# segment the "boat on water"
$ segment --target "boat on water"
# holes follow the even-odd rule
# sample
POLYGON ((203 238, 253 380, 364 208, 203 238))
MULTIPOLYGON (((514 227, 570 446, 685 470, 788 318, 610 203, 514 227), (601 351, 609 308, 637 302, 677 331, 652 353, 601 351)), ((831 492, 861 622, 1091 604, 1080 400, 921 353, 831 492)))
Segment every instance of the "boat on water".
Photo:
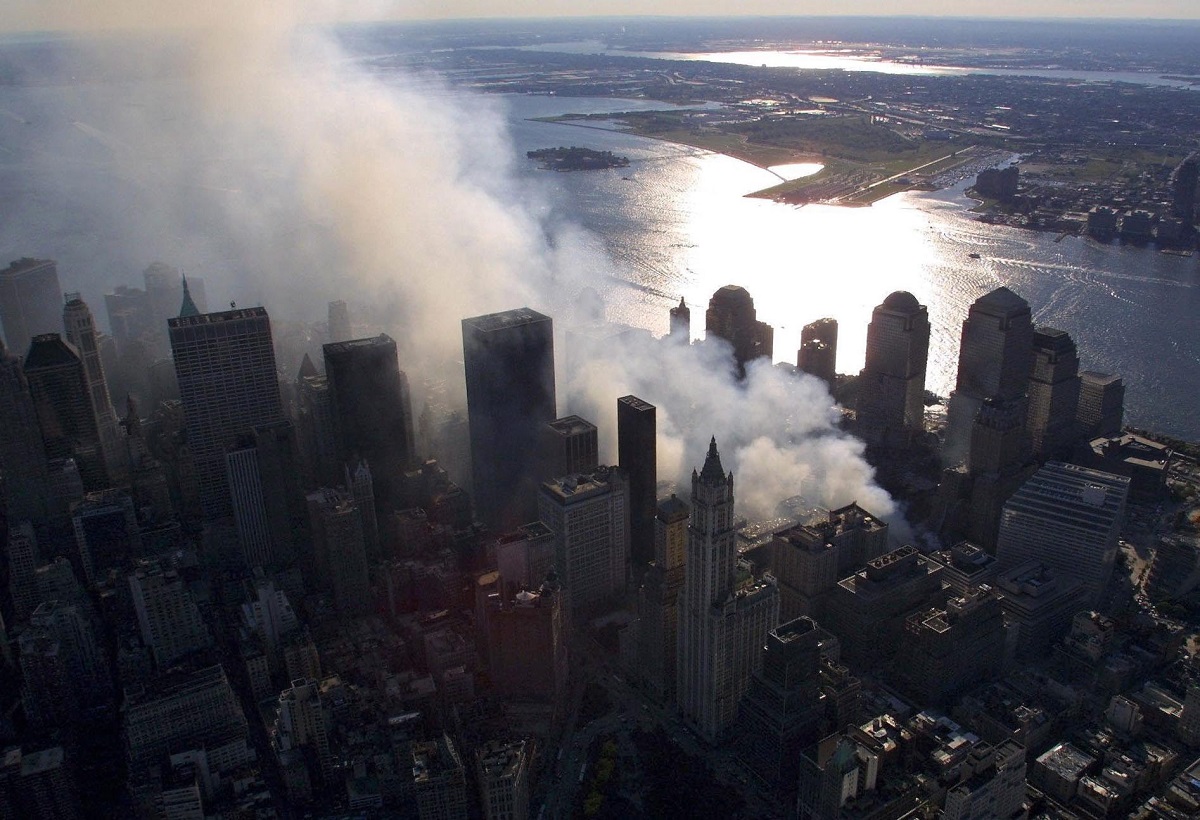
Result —
POLYGON ((972 259, 980 259, 981 257, 979 253, 973 252, 968 254, 968 257, 972 259))

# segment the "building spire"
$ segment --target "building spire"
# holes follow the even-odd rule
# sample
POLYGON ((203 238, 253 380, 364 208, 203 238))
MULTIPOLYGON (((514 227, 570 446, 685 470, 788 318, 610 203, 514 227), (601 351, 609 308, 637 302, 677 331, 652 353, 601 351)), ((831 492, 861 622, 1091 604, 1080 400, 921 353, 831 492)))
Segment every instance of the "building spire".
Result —
POLYGON ((701 481, 707 484, 717 484, 724 483, 725 479, 725 475, 717 448, 715 436, 711 439, 709 448, 704 465, 700 473, 700 477, 701 481))
POLYGON ((187 282, 186 275, 182 275, 182 280, 183 294, 182 303, 179 315, 181 318, 188 317, 199 316, 200 312, 192 299, 187 282))

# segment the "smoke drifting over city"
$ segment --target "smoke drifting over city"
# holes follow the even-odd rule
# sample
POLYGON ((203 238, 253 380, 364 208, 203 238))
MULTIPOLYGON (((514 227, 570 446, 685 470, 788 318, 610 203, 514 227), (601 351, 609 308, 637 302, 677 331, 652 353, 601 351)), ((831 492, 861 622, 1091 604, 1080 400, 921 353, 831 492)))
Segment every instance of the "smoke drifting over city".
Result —
MULTIPOLYGON (((211 259, 216 270, 186 270, 208 279, 213 306, 232 298, 262 302, 274 316, 312 319, 323 314, 326 300, 341 298, 374 307, 370 322, 396 337, 410 380, 446 376, 451 386, 460 384, 461 318, 527 304, 554 317, 558 325, 558 410, 591 418, 601 429, 602 460, 616 461, 615 399, 630 392, 658 405, 659 478, 683 481, 702 461, 709 437, 716 435, 725 467, 736 475, 739 511, 755 519, 776 515, 779 502, 801 494, 808 503, 835 506, 857 501, 876 514, 890 517, 894 503, 873 481, 861 442, 836 430, 837 411, 822 381, 795 377, 759 361, 739 383, 724 345, 668 345, 637 335, 586 345, 570 327, 568 306, 613 263, 594 252, 578 227, 561 228, 539 218, 539 191, 512 175, 502 109, 494 100, 450 90, 432 77, 377 73, 341 49, 333 36, 304 23, 296 2, 263 9, 233 3, 181 4, 124 3, 105 20, 76 18, 77 27, 108 27, 124 19, 158 27, 179 46, 115 59, 107 46, 97 69, 146 75, 146 67, 125 61, 156 60, 155 72, 170 77, 169 87, 131 81, 96 121, 71 125, 102 144, 123 177, 135 181, 141 201, 117 214, 131 241, 174 263, 162 237, 192 236, 191 256, 211 259)), ((105 192, 98 186, 84 194, 102 202, 105 192)), ((697 329, 703 325, 702 306, 694 305, 697 329)))

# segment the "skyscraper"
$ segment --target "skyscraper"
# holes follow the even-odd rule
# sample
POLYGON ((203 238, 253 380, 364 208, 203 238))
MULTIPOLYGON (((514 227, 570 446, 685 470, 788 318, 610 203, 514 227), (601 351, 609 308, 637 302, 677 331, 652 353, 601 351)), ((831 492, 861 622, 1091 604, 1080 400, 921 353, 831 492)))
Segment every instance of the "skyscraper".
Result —
POLYGON ((891 294, 874 310, 868 327, 866 361, 860 377, 860 392, 857 407, 857 428, 859 435, 871 444, 901 443, 924 431, 924 392, 930 333, 927 309, 909 292, 898 291, 891 294))
POLYGON ((620 468, 601 467, 589 475, 572 475, 543 483, 539 498, 539 518, 554 534, 556 568, 560 579, 570 594, 571 604, 576 611, 584 610, 622 596, 625 592, 629 565, 629 491, 627 478, 620 468))
POLYGON ((16 351, 27 350, 34 336, 51 332, 60 327, 60 310, 63 301, 55 261, 21 258, 0 271, 0 320, 3 324, 4 334, 8 347, 16 351))
POLYGON ((690 317, 690 310, 681 296, 679 305, 670 309, 669 337, 681 341, 685 344, 690 343, 691 338, 690 317))
POLYGON ((108 474, 115 480, 128 472, 128 464, 124 454, 117 419, 112 404, 104 368, 99 350, 93 316, 88 306, 77 293, 68 293, 63 312, 63 322, 66 332, 66 339, 76 350, 81 359, 91 407, 100 439, 101 449, 108 474))
POLYGON ((759 357, 773 358, 773 327, 757 320, 753 299, 743 287, 728 284, 716 291, 710 301, 706 316, 706 338, 721 338, 731 345, 739 377, 745 375, 745 367, 748 362, 759 357))
POLYGON ((1086 371, 1080 374, 1080 389, 1076 414, 1082 439, 1090 439, 1101 436, 1115 436, 1121 433, 1123 418, 1123 405, 1125 390, 1122 379, 1118 376, 1091 371, 1086 371))
POLYGON ((1033 362, 1028 389, 1028 413, 1026 423, 1034 455, 1038 457, 1054 454, 1070 444, 1075 431, 1076 415, 1080 391, 1079 362, 1074 342, 1065 331, 1041 326, 1035 330, 1033 341, 1033 362))
POLYGON ((279 695, 279 709, 275 727, 275 742, 279 751, 295 749, 309 749, 317 764, 315 773, 325 782, 330 783, 334 772, 335 760, 330 748, 328 727, 318 683, 312 680, 305 681, 297 680, 279 695))
POLYGON ((654 524, 657 504, 656 407, 632 394, 617 400, 618 446, 619 465, 629 477, 630 509, 630 545, 631 559, 636 568, 642 566, 654 558, 655 532, 654 524))
POLYGON ((538 445, 543 425, 556 419, 553 326, 551 318, 525 307, 515 310, 464 319, 462 323, 467 396, 472 458, 473 493, 479 518, 498 531, 507 531, 536 518, 538 455, 538 445))
POLYGON ((109 479, 104 461, 96 418, 92 408, 89 390, 82 361, 74 348, 63 340, 58 333, 35 335, 25 360, 24 368, 37 414, 47 458, 74 458, 87 491, 98 490, 108 486, 109 479))
POLYGON ((541 469, 540 478, 547 479, 581 473, 590 473, 598 467, 598 429, 594 424, 575 414, 552 421, 542 429, 544 465, 541 469))
POLYGON ((328 344, 324 346, 325 368, 330 390, 330 401, 333 420, 339 439, 339 456, 342 464, 356 464, 364 458, 370 466, 374 480, 378 512, 386 513, 393 509, 409 506, 403 500, 402 476, 416 461, 413 418, 407 376, 399 367, 396 342, 385 334, 376 337, 328 344))
POLYGON ((328 302, 328 322, 329 342, 334 343, 349 341, 354 338, 347 306, 343 300, 328 302))
POLYGON ((822 379, 832 388, 836 378, 836 366, 838 323, 834 318, 824 318, 803 326, 801 334, 801 345, 797 354, 797 367, 804 372, 822 379))
POLYGON ((369 587, 370 583, 361 510, 352 498, 335 490, 322 489, 307 495, 311 519, 312 537, 320 577, 328 579, 338 611, 345 614, 362 614, 370 608, 369 587))
POLYGON ((205 516, 210 520, 229 517, 232 512, 226 473, 225 451, 238 435, 256 426, 276 423, 285 419, 279 388, 269 318, 263 307, 251 308, 173 318, 168 323, 172 351, 186 421, 188 446, 193 460, 205 516))
POLYGON ((686 503, 673 495, 658 505, 655 520, 655 559, 644 574, 638 601, 638 639, 639 675, 644 685, 658 701, 667 704, 675 703, 678 646, 679 598, 684 583, 684 564, 690 511, 686 503))
POLYGON ((1130 482, 1129 478, 1069 464, 1049 462, 1024 483, 1003 507, 997 549, 997 562, 1002 572, 1034 559, 1042 562, 1057 572, 1082 580, 1094 602, 1104 592, 1114 565, 1130 482))
POLYGON ((1006 287, 1000 287, 979 298, 972 304, 962 329, 957 382, 948 407, 947 451, 952 459, 961 459, 970 434, 971 426, 984 400, 1022 401, 1027 391, 1032 359, 1033 331, 1030 308, 1027 302, 1006 287))
POLYGON ((213 640, 193 599, 175 569, 163 569, 156 561, 148 561, 127 577, 143 643, 152 650, 158 668, 163 671, 184 656, 212 645, 213 640))
POLYGON ((47 460, 39 426, 37 413, 27 380, 19 358, 12 355, 0 343, 0 430, 5 431, 0 437, 0 468, 3 472, 3 498, 8 521, 35 520, 43 518, 48 512, 47 503, 50 493, 47 460))
POLYGON ((732 725, 737 716, 738 705, 748 685, 751 674, 761 668, 763 639, 778 622, 779 592, 772 580, 739 588, 736 579, 737 556, 734 517, 733 475, 724 473, 714 437, 711 442, 702 471, 692 474, 692 505, 684 572, 685 582, 680 601, 677 694, 680 711, 708 741, 715 741, 732 725))

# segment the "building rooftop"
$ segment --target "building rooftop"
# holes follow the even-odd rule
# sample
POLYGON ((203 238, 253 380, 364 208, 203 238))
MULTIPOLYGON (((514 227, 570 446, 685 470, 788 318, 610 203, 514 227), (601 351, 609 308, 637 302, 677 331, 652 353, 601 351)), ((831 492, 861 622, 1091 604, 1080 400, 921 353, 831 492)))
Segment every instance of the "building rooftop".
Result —
POLYGON ((479 765, 485 775, 489 779, 502 779, 514 777, 521 768, 527 752, 527 742, 523 740, 509 742, 497 741, 489 742, 480 748, 477 753, 479 765))
POLYGON ((7 276, 12 276, 37 269, 44 266, 54 264, 54 260, 46 260, 27 257, 23 257, 19 259, 11 262, 8 267, 0 271, 0 277, 7 276))
POLYGON ((257 307, 230 309, 232 310, 188 316, 179 316, 168 319, 168 327, 173 328, 193 327, 208 325, 214 325, 248 319, 269 318, 264 307, 256 306, 257 307))
POLYGON ((548 423, 547 426, 554 431, 564 437, 572 436, 598 430, 596 425, 577 415, 572 415, 560 418, 548 423))
POLYGON ((551 321, 550 317, 527 307, 462 319, 464 328, 470 327, 478 332, 487 333, 506 330, 511 328, 551 321))
POLYGON ((911 313, 919 311, 921 306, 915 296, 909 292, 905 291, 896 291, 887 296, 881 306, 887 309, 893 311, 905 313, 911 313))
POLYGON ((1094 764, 1095 760, 1070 744, 1065 742, 1061 742, 1037 758, 1037 763, 1063 778, 1069 780, 1078 779, 1090 766, 1094 764))
POLYGON ((389 335, 381 333, 377 336, 351 340, 328 343, 323 345, 323 352, 327 355, 335 355, 348 353, 358 349, 384 347, 395 348, 395 342, 389 335))
POLYGON ((618 399, 619 403, 629 406, 636 410, 641 411, 652 410, 656 409, 655 405, 645 401, 633 395, 628 395, 618 399))
POLYGON ((79 363, 80 359, 75 349, 57 333, 46 333, 33 336, 30 348, 23 364, 25 369, 46 368, 79 363))
POLYGON ((543 482, 542 492, 549 495, 563 505, 584 500, 609 492, 616 467, 599 466, 592 474, 577 474, 543 482))
POLYGON ((1008 288, 1002 286, 977 299, 971 307, 971 313, 980 312, 992 315, 1006 316, 1030 312, 1030 307, 1024 299, 1008 288))
POLYGON ((1095 371, 1083 371, 1079 373, 1080 380, 1100 386, 1106 386, 1121 382, 1121 377, 1116 375, 1103 373, 1095 371))

